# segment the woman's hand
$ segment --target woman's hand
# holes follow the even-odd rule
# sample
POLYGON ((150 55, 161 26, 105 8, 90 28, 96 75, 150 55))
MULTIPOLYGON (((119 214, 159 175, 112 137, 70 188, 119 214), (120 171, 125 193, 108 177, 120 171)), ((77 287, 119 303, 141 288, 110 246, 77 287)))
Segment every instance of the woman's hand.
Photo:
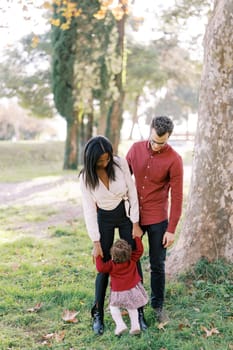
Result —
POLYGON ((92 253, 93 257, 94 258, 95 258, 100 255, 103 259, 103 253, 101 245, 99 241, 95 241, 94 244, 92 253))
POLYGON ((133 238, 137 237, 141 238, 143 234, 143 232, 138 222, 137 223, 133 223, 133 227, 132 234, 133 238))

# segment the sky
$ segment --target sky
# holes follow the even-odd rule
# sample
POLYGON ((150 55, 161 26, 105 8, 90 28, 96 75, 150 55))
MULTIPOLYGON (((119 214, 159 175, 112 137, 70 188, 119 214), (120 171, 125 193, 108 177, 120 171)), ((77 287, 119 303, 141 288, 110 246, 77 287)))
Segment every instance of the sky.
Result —
MULTIPOLYGON (((36 35, 37 34, 43 33, 48 25, 42 15, 43 10, 37 9, 32 5, 26 7, 27 9, 25 12, 23 9, 24 5, 22 5, 28 1, 22 1, 22 4, 19 4, 18 0, 0 0, 0 50, 6 47, 9 47, 16 42, 23 36, 28 34, 32 32, 36 35)), ((43 0, 35 0, 38 7, 45 1, 43 0)))
MULTIPOLYGON (((43 10, 35 9, 33 5, 28 7, 28 11, 23 11, 23 5, 18 3, 18 0, 0 0, 0 58, 3 48, 10 47, 19 41, 21 37, 32 32, 36 35, 44 32, 49 25, 47 21, 43 18, 42 13, 43 10)), ((156 40, 160 38, 162 34, 155 28, 159 26, 159 14, 161 10, 173 5, 176 0, 135 0, 133 10, 134 15, 139 17, 144 16, 146 19, 138 32, 134 33, 135 37, 140 41, 147 42, 152 39, 156 40), (154 13, 158 15, 157 19, 155 18, 154 13), (152 26, 156 29, 151 30, 152 26)), ((184 42, 188 39, 191 34, 193 35, 199 33, 204 34, 205 26, 205 22, 201 21, 199 24, 190 22, 189 31, 185 31, 182 33, 184 42)), ((202 52, 201 41, 197 45, 198 49, 195 51, 197 58, 201 58, 202 52)), ((43 3, 45 0, 34 0, 37 6, 43 3)), ((28 0, 21 0, 21 2, 25 4, 28 0)))
MULTIPOLYGON (((36 0, 32 1, 26 0, 22 0, 20 5, 18 0, 0 0, 0 50, 7 46, 9 46, 18 41, 22 36, 33 32, 35 35, 44 32, 49 25, 42 15, 43 10, 35 9, 33 3, 38 6, 42 5, 45 0, 36 0), (27 9, 27 11, 23 11, 24 5, 27 9), (32 5, 26 5, 29 1, 32 5)), ((155 29, 159 26, 159 14, 162 9, 174 6, 175 0, 134 0, 133 9, 133 15, 141 17, 142 15, 146 19, 137 33, 134 33, 135 37, 140 41, 147 42, 152 39, 156 40, 160 38, 162 33, 155 29), (154 13, 158 16, 156 20, 154 13), (152 31, 152 27, 156 28, 152 31)), ((203 34, 205 29, 206 21, 201 20, 197 23, 190 20, 188 31, 184 30, 181 37, 184 42, 188 40, 191 35, 203 34)), ((199 48, 198 52, 200 52, 202 43, 200 38, 197 44, 199 48)))

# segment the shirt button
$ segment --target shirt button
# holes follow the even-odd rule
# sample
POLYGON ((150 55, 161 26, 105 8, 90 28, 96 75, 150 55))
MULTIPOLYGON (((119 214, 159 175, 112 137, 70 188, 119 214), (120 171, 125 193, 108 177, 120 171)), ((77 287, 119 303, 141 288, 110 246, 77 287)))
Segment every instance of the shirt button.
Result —
POLYGON ((144 187, 146 186, 142 186, 142 189, 146 188, 144 187))
POLYGON ((149 164, 147 167, 148 168, 150 168, 149 164))
POLYGON ((143 177, 146 179, 147 177, 148 176, 143 177))
POLYGON ((141 199, 143 199, 142 195, 140 198, 141 199))

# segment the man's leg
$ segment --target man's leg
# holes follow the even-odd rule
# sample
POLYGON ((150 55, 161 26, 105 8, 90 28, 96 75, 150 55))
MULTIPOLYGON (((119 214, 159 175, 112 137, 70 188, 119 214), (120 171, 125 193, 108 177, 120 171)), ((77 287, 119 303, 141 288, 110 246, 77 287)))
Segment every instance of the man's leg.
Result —
POLYGON ((165 267, 166 249, 163 247, 162 242, 163 236, 166 231, 167 225, 167 220, 157 224, 148 225, 146 229, 147 229, 149 244, 149 250, 151 273, 151 306, 155 309, 161 309, 162 311, 164 301, 165 285, 165 267))

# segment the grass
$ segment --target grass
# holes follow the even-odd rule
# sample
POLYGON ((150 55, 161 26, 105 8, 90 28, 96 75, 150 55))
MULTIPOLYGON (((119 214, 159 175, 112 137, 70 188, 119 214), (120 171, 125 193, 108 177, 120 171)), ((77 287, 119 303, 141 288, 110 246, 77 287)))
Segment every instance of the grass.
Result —
POLYGON ((62 171, 64 150, 64 142, 52 141, 54 142, 36 142, 30 141, 13 143, 15 142, 0 141, 0 182, 14 182, 23 181, 43 176, 54 175, 59 175, 67 172, 62 171))
MULTIPOLYGON (((233 265, 219 260, 211 264, 204 260, 199 261, 193 270, 181 276, 175 281, 168 281, 166 291, 166 308, 171 321, 160 329, 149 305, 145 308, 145 315, 149 326, 148 330, 139 336, 133 337, 127 334, 118 339, 114 335, 114 325, 106 305, 105 316, 105 334, 100 337, 95 336, 91 329, 90 310, 93 302, 95 271, 91 256, 92 245, 87 235, 83 219, 75 220, 61 226, 51 226, 43 237, 37 236, 31 231, 24 231, 21 224, 25 222, 32 226, 45 220, 54 213, 51 205, 37 206, 26 206, 22 205, 3 207, 0 211, 0 249, 1 253, 0 268, 0 350, 116 350, 121 349, 132 350, 233 350, 232 322, 233 318, 232 291, 233 265), (65 322, 62 317, 64 310, 73 310, 77 312, 77 323, 65 322), (38 310, 34 308, 39 305, 38 310)), ((2 148, 0 154, 2 167, 6 169, 5 175, 7 180, 16 181, 44 174, 51 174, 50 162, 56 161, 57 172, 62 162, 55 155, 59 147, 49 148, 54 145, 46 144, 37 148, 37 154, 30 158, 29 147, 25 152, 25 166, 13 158, 19 155, 10 144, 11 156, 7 155, 3 161, 2 148), (10 174, 9 169, 16 172, 18 168, 22 171, 19 177, 10 174), (31 160, 36 158, 34 169, 30 169, 31 160), (47 156, 39 162, 46 148, 47 156), (55 151, 53 160, 48 157, 55 151), (13 162, 8 166, 9 161, 13 162)), ((142 261, 146 289, 149 291, 148 246, 146 238, 144 238, 145 252, 142 261)), ((126 322, 129 326, 129 317, 124 316, 126 322)))
MULTIPOLYGON (((87 235, 82 221, 78 221, 71 227, 67 226, 51 229, 47 238, 40 240, 31 236, 1 244, 0 281, 0 315, 1 337, 1 350, 25 350, 56 349, 69 350, 73 349, 84 350, 126 349, 181 350, 232 350, 232 280, 233 274, 232 266, 221 261, 210 264, 202 259, 191 272, 182 276, 176 281, 167 282, 166 305, 171 321, 160 330, 149 305, 144 310, 149 326, 148 330, 139 337, 124 335, 119 339, 114 336, 114 325, 106 306, 105 326, 106 330, 102 337, 96 337, 91 330, 90 309, 92 305, 95 274, 95 268, 92 263, 91 254, 92 246, 87 235), (67 323, 61 318, 65 309, 78 311, 78 323, 67 323), (205 327, 210 331, 215 328, 219 333, 206 337, 205 327), (43 306, 36 312, 28 312, 39 303, 43 306), (47 334, 54 335, 51 339, 45 339, 47 334)), ((149 291, 149 274, 146 270, 148 265, 148 247, 145 239, 145 254, 142 260, 145 278, 145 286, 149 291)), ((127 324, 129 324, 128 316, 124 316, 127 324)))

